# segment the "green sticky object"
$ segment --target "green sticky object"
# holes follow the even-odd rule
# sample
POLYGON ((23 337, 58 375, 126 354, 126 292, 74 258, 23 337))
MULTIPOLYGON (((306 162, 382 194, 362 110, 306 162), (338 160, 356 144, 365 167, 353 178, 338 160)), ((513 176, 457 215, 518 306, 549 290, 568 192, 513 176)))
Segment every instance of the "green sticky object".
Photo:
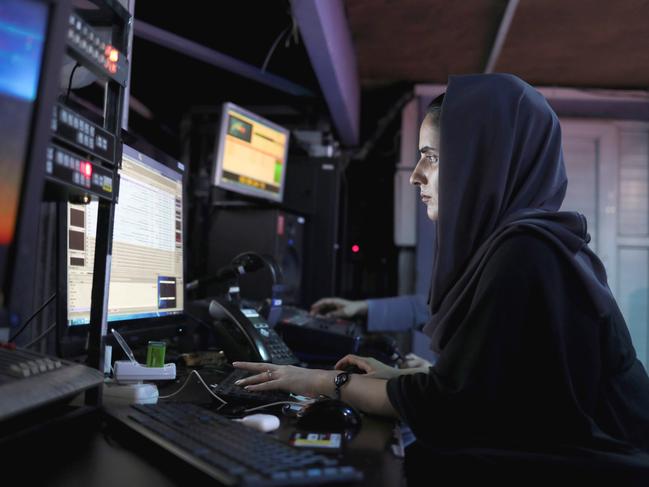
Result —
POLYGON ((165 342, 159 341, 149 341, 147 349, 147 367, 164 367, 165 361, 165 356, 166 346, 165 342))

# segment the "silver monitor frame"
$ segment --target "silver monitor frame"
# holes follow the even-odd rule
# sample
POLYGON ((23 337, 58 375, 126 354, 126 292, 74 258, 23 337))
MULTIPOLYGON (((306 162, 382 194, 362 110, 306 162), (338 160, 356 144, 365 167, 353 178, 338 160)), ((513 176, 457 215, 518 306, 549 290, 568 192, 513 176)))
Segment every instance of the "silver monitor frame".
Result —
POLYGON ((220 125, 217 134, 217 145, 215 155, 215 159, 212 165, 212 176, 211 181, 213 185, 226 190, 249 196, 261 198, 272 201, 281 203, 283 200, 285 185, 287 166, 288 148, 290 136, 290 130, 243 108, 231 102, 225 102, 222 107, 220 125), (232 110, 252 119, 273 129, 286 134, 286 143, 284 151, 284 168, 282 172, 279 194, 274 195, 266 191, 233 183, 222 178, 223 168, 223 156, 228 124, 228 110, 232 110))

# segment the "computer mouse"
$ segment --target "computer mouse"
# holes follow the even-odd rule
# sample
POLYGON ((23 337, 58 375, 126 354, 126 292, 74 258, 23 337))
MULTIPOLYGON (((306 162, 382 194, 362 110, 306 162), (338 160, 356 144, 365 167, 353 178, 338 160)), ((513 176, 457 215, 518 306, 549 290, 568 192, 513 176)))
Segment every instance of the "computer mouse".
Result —
POLYGON ((246 416, 234 420, 259 431, 266 432, 273 431, 279 428, 280 424, 280 421, 278 417, 273 415, 267 414, 254 414, 246 416))
POLYGON ((306 430, 317 432, 322 432, 355 431, 359 429, 362 421, 360 413, 350 405, 341 400, 333 399, 320 399, 306 406, 298 418, 297 424, 299 428, 306 430))

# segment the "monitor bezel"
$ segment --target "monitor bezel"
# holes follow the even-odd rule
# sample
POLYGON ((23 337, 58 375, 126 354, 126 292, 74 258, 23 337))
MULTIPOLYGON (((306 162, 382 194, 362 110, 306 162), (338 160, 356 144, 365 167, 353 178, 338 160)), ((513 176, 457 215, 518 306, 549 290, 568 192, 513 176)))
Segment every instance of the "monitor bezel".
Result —
MULTIPOLYGON (((122 129, 119 147, 127 146, 182 175, 181 179, 183 188, 182 220, 183 252, 183 310, 163 316, 159 316, 109 321, 107 323, 108 334, 112 328, 126 334, 150 334, 159 329, 170 329, 184 319, 186 303, 186 295, 184 291, 187 259, 186 254, 186 228, 187 206, 186 166, 180 161, 153 146, 144 139, 122 129)), ((59 246, 60 251, 59 262, 62 268, 60 273, 61 279, 59 287, 64 297, 64 303, 61 321, 65 330, 65 336, 74 341, 87 334, 90 327, 90 323, 70 325, 68 314, 67 297, 67 286, 68 282, 67 263, 68 256, 66 235, 68 223, 68 203, 63 203, 59 212, 61 235, 59 246)), ((73 355, 80 355, 81 351, 77 343, 73 355)), ((116 200, 119 201, 119 194, 116 200)))
POLYGON ((220 124, 217 133, 215 156, 212 166, 212 184, 217 187, 242 195, 258 198, 277 203, 282 203, 284 197, 290 137, 290 130, 244 108, 232 102, 224 102, 221 110, 220 124), (275 195, 265 191, 239 185, 227 181, 222 178, 223 166, 223 156, 227 132, 227 119, 229 110, 237 111, 245 116, 257 121, 285 134, 286 136, 286 143, 284 149, 284 167, 281 180, 279 193, 275 195))

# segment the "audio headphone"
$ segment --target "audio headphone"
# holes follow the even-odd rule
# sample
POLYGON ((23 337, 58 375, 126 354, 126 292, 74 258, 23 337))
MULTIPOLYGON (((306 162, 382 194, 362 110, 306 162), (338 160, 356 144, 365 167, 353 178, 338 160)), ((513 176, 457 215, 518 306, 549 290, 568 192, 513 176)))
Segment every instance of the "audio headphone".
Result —
POLYGON ((232 267, 240 275, 252 272, 256 272, 264 267, 268 268, 272 276, 273 285, 282 284, 283 280, 283 275, 280 266, 278 265, 273 257, 267 254, 262 254, 252 251, 246 251, 236 256, 232 259, 230 264, 232 267))

